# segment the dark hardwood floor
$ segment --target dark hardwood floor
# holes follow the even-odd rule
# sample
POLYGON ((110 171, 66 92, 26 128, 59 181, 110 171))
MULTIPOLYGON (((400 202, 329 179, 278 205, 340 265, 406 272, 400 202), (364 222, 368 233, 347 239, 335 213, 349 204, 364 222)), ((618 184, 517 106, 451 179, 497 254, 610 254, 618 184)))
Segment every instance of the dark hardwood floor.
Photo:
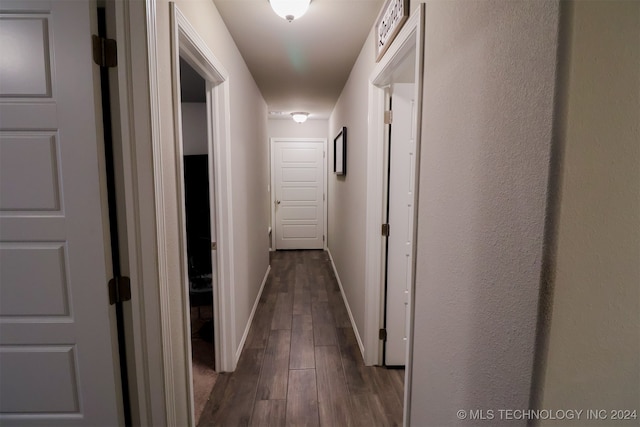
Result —
POLYGON ((220 374, 198 425, 203 426, 397 426, 402 425, 404 370, 365 366, 336 280, 327 254, 323 251, 278 251, 271 254, 271 272, 262 295, 245 345, 235 372, 220 374))

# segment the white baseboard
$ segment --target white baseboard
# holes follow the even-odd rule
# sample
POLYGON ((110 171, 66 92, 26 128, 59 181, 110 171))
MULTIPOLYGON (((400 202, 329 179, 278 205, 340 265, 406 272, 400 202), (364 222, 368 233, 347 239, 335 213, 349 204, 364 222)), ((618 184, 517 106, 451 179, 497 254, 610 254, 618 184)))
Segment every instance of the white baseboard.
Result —
POLYGON ((269 265, 264 276, 260 289, 258 293, 245 328, 244 332, 238 347, 236 351, 234 365, 236 365, 239 359, 249 332, 254 316, 266 283, 272 266, 269 265))
POLYGON ((342 294, 343 300, 347 310, 357 342, 359 346, 361 353, 364 359, 364 348, 363 343, 361 338, 351 310, 342 284, 337 270, 332 256, 330 251, 327 247, 327 252, 329 256, 334 273, 342 294))

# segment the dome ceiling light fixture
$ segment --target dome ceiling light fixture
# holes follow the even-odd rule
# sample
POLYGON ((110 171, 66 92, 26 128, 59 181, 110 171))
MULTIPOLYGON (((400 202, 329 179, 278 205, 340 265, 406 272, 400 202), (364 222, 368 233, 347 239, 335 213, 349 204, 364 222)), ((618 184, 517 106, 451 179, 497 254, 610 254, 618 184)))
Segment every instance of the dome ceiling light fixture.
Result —
POLYGON ((268 0, 272 8, 276 14, 290 22, 300 17, 305 14, 308 9, 311 0, 268 0))
POLYGON ((309 115, 309 113, 305 112, 292 112, 291 115, 293 119, 296 123, 304 123, 307 119, 309 115))

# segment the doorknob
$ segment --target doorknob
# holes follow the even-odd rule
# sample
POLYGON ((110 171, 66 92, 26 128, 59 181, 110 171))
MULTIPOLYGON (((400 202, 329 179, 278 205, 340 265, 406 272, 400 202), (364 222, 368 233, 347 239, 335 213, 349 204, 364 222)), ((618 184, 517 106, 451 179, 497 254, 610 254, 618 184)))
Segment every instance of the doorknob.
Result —
POLYGON ((279 204, 277 205, 281 204, 281 201, 280 200, 276 200, 276 204, 279 204))

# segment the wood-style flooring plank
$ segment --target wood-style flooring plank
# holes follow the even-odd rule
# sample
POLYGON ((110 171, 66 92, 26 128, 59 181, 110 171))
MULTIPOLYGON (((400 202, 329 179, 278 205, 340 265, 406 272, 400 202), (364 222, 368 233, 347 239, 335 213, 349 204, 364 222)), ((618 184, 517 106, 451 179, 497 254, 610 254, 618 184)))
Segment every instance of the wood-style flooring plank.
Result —
POLYGON ((209 399, 204 408, 198 423, 198 427, 214 426, 214 421, 224 406, 229 404, 225 393, 233 374, 229 373, 221 373, 218 377, 211 393, 209 399))
POLYGON ((311 296, 309 284, 308 270, 304 264, 296 264, 296 275, 294 289, 293 309, 292 311, 293 315, 311 314, 311 296))
POLYGON ((264 355, 256 397, 257 400, 267 400, 286 399, 287 395, 287 387, 289 362, 291 331, 289 330, 279 329, 281 330, 272 330, 269 339, 264 355))
POLYGON ((403 417, 403 394, 399 395, 393 384, 393 381, 390 375, 390 370, 383 367, 367 367, 370 374, 366 379, 370 381, 370 385, 375 393, 380 399, 382 409, 391 425, 401 425, 403 417))
POLYGON ((293 295, 287 292, 287 293, 280 292, 278 293, 274 312, 271 325, 271 330, 284 329, 291 329, 292 313, 292 307, 293 303, 292 298, 293 295))
POLYGON ((361 394, 357 395, 350 395, 349 400, 351 411, 354 415, 352 418, 353 426, 358 427, 368 427, 387 426, 391 425, 386 415, 381 409, 381 404, 377 395, 373 394, 361 394))
POLYGON ((305 426, 314 427, 319 426, 318 403, 317 397, 316 374, 315 369, 305 369, 303 370, 291 370, 289 374, 289 383, 287 399, 286 420, 288 426, 305 426))
POLYGON ((312 318, 311 314, 293 314, 291 342, 291 348, 289 369, 311 369, 315 368, 314 346, 314 336, 312 318))
POLYGON ((340 353, 337 346, 316 346, 315 351, 318 395, 318 400, 320 415, 320 424, 323 426, 346 426, 352 424, 350 416, 349 401, 349 395, 341 363, 340 353))
POLYGON ((330 305, 332 310, 335 326, 339 328, 351 328, 352 326, 342 295, 340 291, 333 291, 328 293, 328 297, 330 305))
POLYGON ((294 315, 302 315, 311 313, 311 295, 309 289, 302 289, 300 290, 295 290, 294 295, 292 313, 294 315))
POLYGON ((404 389, 405 369, 389 369, 388 372, 395 391, 398 398, 404 403, 404 389))
POLYGON ((400 426, 402 422, 404 371, 365 366, 326 251, 313 251, 279 251, 271 253, 271 272, 261 297, 236 372, 220 374, 198 425, 205 426, 287 425, 292 426, 400 426))
POLYGON ((254 317, 244 348, 266 348, 271 328, 272 320, 275 309, 277 297, 277 293, 270 293, 265 289, 262 296, 254 317))
POLYGON ((248 425, 252 414, 260 371, 262 365, 264 349, 245 349, 242 353, 235 372, 220 376, 212 392, 212 398, 204 409, 199 426, 220 426, 231 427, 248 425), (222 377, 229 377, 224 379, 220 381, 222 377))
POLYGON ((286 427, 286 408, 287 400, 257 400, 255 403, 253 412, 249 426, 262 427, 286 427))
POLYGON ((327 289, 325 285, 325 280, 322 275, 316 274, 313 279, 310 283, 309 287, 311 294, 311 302, 329 302, 328 296, 327 289))
POLYGON ((315 346, 330 346, 337 345, 336 330, 333 318, 332 311, 328 302, 314 302, 312 304, 312 314, 314 334, 314 342, 315 346))
POLYGON ((346 381, 351 394, 356 394, 371 393, 373 390, 371 386, 373 379, 366 378, 372 374, 371 369, 365 366, 362 357, 354 332, 352 328, 336 328, 338 343, 341 355, 341 359, 345 374, 346 381))

